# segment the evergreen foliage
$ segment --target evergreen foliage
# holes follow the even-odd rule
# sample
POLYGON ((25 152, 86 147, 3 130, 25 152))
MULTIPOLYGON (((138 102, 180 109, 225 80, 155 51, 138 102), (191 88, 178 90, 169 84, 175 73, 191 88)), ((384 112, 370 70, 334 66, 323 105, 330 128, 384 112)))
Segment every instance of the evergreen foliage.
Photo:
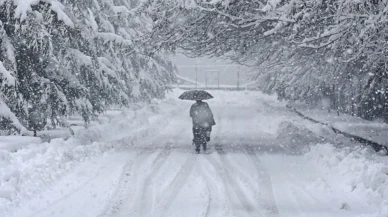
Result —
POLYGON ((76 113, 81 115, 87 123, 92 116, 105 110, 111 105, 126 105, 138 101, 146 101, 156 97, 163 97, 168 83, 174 80, 175 70, 171 62, 160 55, 147 51, 145 44, 149 39, 153 24, 145 6, 145 2, 138 0, 32 0, 0 0, 0 128, 6 129, 12 126, 18 131, 26 132, 26 129, 33 131, 41 130, 46 124, 47 119, 51 119, 53 125, 58 124, 59 117, 76 113))

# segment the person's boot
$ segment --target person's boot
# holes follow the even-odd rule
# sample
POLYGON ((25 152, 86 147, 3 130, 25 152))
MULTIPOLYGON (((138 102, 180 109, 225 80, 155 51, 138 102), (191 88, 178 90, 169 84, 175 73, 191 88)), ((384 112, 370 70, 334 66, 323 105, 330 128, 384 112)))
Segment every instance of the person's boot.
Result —
POLYGON ((210 137, 211 131, 206 131, 206 141, 209 142, 210 141, 210 137))
POLYGON ((200 152, 200 144, 195 144, 195 150, 198 155, 200 152))

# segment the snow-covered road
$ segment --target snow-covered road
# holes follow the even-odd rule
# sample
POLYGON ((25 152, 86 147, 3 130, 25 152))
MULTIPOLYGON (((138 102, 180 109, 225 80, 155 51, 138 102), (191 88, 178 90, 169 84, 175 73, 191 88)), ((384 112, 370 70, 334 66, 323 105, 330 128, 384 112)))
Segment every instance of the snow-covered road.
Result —
MULTIPOLYGON (((44 192, 13 210, 13 216, 50 217, 130 217, 155 217, 159 216, 176 217, 202 216, 217 217, 233 216, 240 217, 328 217, 383 216, 377 201, 371 201, 364 191, 347 190, 345 185, 340 181, 340 174, 325 171, 309 150, 309 145, 329 141, 321 136, 335 137, 323 127, 308 122, 289 111, 272 97, 253 92, 214 92, 215 99, 208 102, 215 115, 217 125, 213 129, 212 138, 207 153, 195 154, 191 141, 191 122, 188 116, 189 102, 177 102, 176 112, 165 121, 154 122, 156 130, 147 137, 126 148, 104 154, 79 163, 75 168, 44 192)), ((120 139, 121 143, 126 140, 120 139)), ((114 140, 109 141, 114 144, 114 140)))

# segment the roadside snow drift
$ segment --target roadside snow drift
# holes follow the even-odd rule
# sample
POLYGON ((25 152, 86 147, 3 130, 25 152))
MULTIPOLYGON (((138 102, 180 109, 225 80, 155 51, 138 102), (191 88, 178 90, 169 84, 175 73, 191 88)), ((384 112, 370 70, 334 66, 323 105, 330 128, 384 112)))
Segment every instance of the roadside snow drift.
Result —
POLYGON ((78 131, 74 137, 66 140, 62 139, 55 139, 48 143, 41 143, 39 138, 13 136, 15 137, 0 137, 0 216, 9 216, 9 212, 20 204, 27 201, 51 188, 53 183, 75 168, 80 163, 88 160, 103 153, 116 151, 132 145, 138 140, 145 139, 165 126, 173 115, 186 107, 181 107, 185 104, 177 104, 175 99, 179 93, 173 91, 166 100, 159 101, 155 100, 150 105, 136 106, 130 109, 123 110, 121 114, 110 121, 110 122, 99 125, 95 125, 87 129, 78 131))
POLYGON ((386 156, 379 156, 371 147, 361 148, 337 148, 330 144, 320 144, 311 147, 311 150, 306 154, 306 158, 317 165, 323 173, 322 179, 324 182, 317 182, 319 187, 326 188, 323 183, 334 187, 331 193, 338 194, 344 194, 349 195, 348 200, 342 202, 342 209, 360 209, 360 201, 368 202, 361 205, 366 209, 369 208, 376 208, 380 211, 374 216, 379 217, 388 216, 388 160, 386 156))

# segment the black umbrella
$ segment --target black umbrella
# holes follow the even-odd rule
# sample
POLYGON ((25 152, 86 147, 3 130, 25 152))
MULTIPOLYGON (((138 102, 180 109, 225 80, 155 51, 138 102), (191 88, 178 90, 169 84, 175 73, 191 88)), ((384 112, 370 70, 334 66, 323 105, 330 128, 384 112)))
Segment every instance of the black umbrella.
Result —
POLYGON ((179 98, 179 99, 186 100, 205 100, 213 98, 213 96, 207 92, 203 90, 191 90, 183 93, 179 98))

